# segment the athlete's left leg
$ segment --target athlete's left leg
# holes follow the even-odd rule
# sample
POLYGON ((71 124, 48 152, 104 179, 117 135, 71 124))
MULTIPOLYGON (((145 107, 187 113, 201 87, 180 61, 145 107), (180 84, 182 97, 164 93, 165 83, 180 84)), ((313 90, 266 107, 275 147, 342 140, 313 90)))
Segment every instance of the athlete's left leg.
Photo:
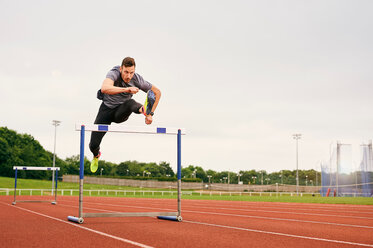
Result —
MULTIPOLYGON (((116 109, 111 109, 107 107, 103 102, 100 107, 94 123, 95 124, 111 124, 114 118, 115 110, 116 109)), ((91 135, 91 139, 89 145, 89 147, 94 157, 98 157, 100 149, 100 144, 106 132, 92 132, 91 135)))

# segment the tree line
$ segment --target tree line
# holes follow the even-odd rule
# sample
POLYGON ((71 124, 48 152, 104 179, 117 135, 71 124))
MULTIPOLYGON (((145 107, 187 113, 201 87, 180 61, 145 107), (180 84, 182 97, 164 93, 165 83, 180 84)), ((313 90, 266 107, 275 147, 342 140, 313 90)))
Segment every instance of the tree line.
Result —
MULTIPOLYGON (((50 167, 53 163, 53 154, 42 147, 38 141, 28 134, 18 134, 17 132, 6 127, 0 127, 0 176, 14 177, 14 173, 13 166, 31 166, 50 167)), ((296 184, 296 170, 283 170, 279 172, 268 173, 263 170, 256 171, 256 170, 241 171, 238 173, 227 171, 218 172, 213 170, 205 170, 199 166, 189 165, 181 169, 181 176, 183 181, 212 183, 251 184, 296 184)), ((176 181, 176 175, 168 162, 163 161, 159 163, 146 163, 135 161, 125 161, 118 164, 102 160, 99 161, 99 169, 95 174, 90 171, 90 161, 85 156, 84 161, 84 171, 85 175, 90 175, 148 180, 149 179, 155 180, 172 181, 176 181)), ((79 175, 79 155, 75 155, 64 159, 62 159, 56 156, 55 166, 60 168, 59 176, 66 174, 79 175)), ((320 185, 321 179, 320 172, 313 170, 299 170, 299 185, 320 185)), ((47 179, 51 179, 51 173, 46 171, 18 171, 18 177, 22 178, 47 179)))

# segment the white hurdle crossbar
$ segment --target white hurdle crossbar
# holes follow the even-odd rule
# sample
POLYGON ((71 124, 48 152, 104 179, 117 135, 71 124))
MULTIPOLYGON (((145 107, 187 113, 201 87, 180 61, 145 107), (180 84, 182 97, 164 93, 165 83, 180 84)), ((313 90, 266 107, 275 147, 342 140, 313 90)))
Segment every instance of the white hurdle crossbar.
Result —
MULTIPOLYGON (((12 204, 15 205, 17 201, 16 200, 17 182, 17 178, 18 170, 43 170, 54 171, 56 180, 55 183, 54 188, 55 186, 55 200, 50 203, 55 204, 53 205, 57 204, 57 193, 58 171, 61 169, 58 167, 45 167, 19 166, 14 166, 13 168, 15 171, 15 179, 14 196, 14 200, 12 204)), ((31 200, 23 200, 17 202, 51 202, 49 201, 45 201, 39 200, 41 201, 31 200)))
POLYGON ((130 127, 119 125, 114 125, 92 124, 87 125, 81 124, 76 124, 76 131, 80 131, 80 168, 79 191, 79 212, 78 217, 74 216, 68 216, 68 220, 81 224, 84 222, 84 217, 154 217, 160 219, 178 221, 182 221, 181 212, 181 136, 186 134, 184 129, 163 127, 130 127), (177 202, 178 208, 178 212, 123 212, 101 213, 83 213, 83 192, 84 170, 84 149, 85 131, 102 132, 136 133, 147 134, 162 134, 177 135, 177 179, 178 197, 177 202))

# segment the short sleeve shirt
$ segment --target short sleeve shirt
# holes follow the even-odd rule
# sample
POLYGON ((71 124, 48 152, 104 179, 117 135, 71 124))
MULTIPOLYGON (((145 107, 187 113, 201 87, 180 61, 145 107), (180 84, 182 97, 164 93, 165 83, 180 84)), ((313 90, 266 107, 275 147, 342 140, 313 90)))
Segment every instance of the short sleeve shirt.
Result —
MULTIPOLYGON (((114 82, 114 86, 127 88, 128 87, 136 87, 140 89, 145 92, 147 92, 152 88, 152 84, 147 81, 143 79, 143 77, 136 73, 134 73, 134 75, 129 83, 125 83, 122 78, 120 72, 120 66, 115 66, 107 73, 106 78, 112 79, 114 82)), ((106 106, 110 108, 114 108, 122 104, 126 101, 132 98, 132 94, 128 93, 119 93, 117 94, 112 95, 106 94, 104 94, 103 101, 106 106)))

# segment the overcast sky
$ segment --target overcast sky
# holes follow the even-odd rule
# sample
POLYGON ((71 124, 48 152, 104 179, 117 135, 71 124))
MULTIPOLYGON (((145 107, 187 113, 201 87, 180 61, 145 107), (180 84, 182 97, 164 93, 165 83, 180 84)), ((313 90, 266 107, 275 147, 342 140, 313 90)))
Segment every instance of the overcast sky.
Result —
MULTIPOLYGON (((328 159, 330 148, 337 140, 354 146, 354 164, 359 162, 359 145, 373 138, 372 98, 373 38, 373 1, 352 0, 348 1, 339 0, 235 1, 81 1, 12 1, 0 0, 0 124, 21 133, 31 134, 46 149, 53 152, 54 136, 53 119, 63 121, 57 129, 57 155, 63 159, 79 153, 79 133, 73 130, 76 122, 93 123, 101 102, 96 98, 96 94, 109 70, 127 56, 135 57, 137 66, 135 71, 162 90, 162 98, 155 113, 153 126, 186 127, 187 135, 182 138, 182 166, 195 165, 218 171, 265 170, 270 172, 296 168, 294 133, 302 133, 302 138, 299 142, 299 169, 319 169, 318 162, 328 159)), ((102 159, 113 162, 132 160, 147 162, 168 161, 176 171, 176 137, 168 136, 108 133, 102 143, 102 159)), ((133 114, 124 126, 145 126, 143 116, 133 114)), ((133 97, 142 104, 146 95, 141 92, 133 97)), ((86 157, 92 157, 86 145, 86 157)), ((90 136, 87 132, 86 144, 90 136)))

